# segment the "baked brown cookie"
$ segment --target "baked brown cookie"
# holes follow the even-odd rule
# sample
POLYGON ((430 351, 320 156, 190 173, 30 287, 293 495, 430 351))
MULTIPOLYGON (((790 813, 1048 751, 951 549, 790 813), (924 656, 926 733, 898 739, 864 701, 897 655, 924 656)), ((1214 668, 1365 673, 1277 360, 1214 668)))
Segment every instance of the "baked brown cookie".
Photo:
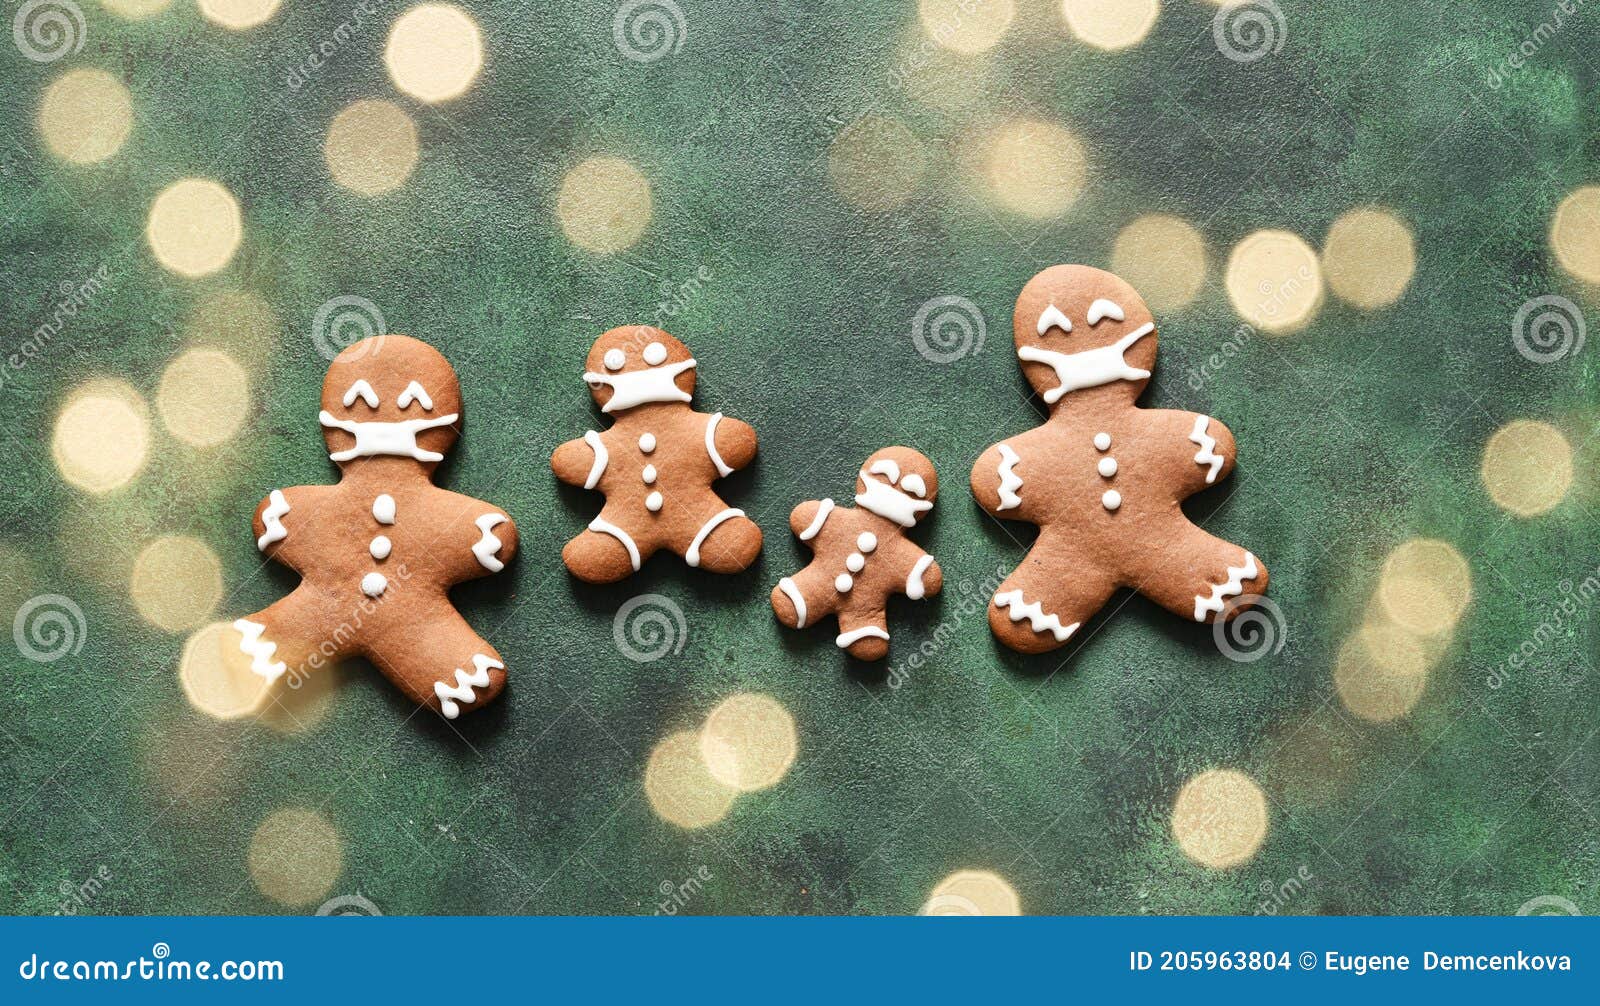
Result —
POLYGON ((719 413, 701 414, 690 407, 696 380, 696 362, 685 345, 668 333, 649 326, 624 326, 607 331, 591 346, 583 376, 602 412, 613 417, 613 425, 604 432, 591 431, 556 448, 551 458, 552 469, 563 482, 601 492, 607 499, 599 515, 563 549, 563 560, 574 575, 590 583, 611 583, 636 572, 657 550, 666 549, 682 556, 689 565, 725 574, 746 569, 760 552, 761 529, 738 508, 731 507, 710 488, 714 481, 750 464, 757 451, 757 437, 750 425, 719 413))
POLYGON ((794 533, 813 550, 814 560, 792 577, 784 577, 772 591, 771 604, 781 624, 798 629, 834 614, 840 631, 835 643, 860 660, 878 660, 889 653, 886 609, 887 597, 899 593, 916 600, 940 592, 943 574, 934 559, 909 539, 907 532, 931 510, 939 484, 930 459, 910 448, 895 446, 876 451, 858 471, 854 508, 836 506, 832 499, 805 501, 794 509, 789 520, 794 533))
POLYGON ((1131 586, 1174 613, 1201 622, 1230 618, 1248 606, 1229 599, 1264 593, 1269 575, 1256 555, 1197 528, 1181 511, 1181 500, 1226 478, 1235 463, 1234 437, 1222 423, 1206 415, 1136 407, 1157 356, 1154 320, 1134 289, 1112 273, 1080 265, 1057 265, 1028 281, 1018 298, 1013 319, 1016 350, 1026 378, 1050 409, 1046 424, 988 448, 974 463, 970 480, 976 500, 990 515, 1039 525, 1038 541, 1020 566, 999 587, 988 610, 993 632, 1010 648, 1033 654, 1060 647, 1122 586, 1131 586))
POLYGON ((467 624, 446 595, 451 585, 501 570, 515 552, 519 539, 513 521, 498 507, 432 485, 433 471, 458 438, 463 407, 457 376, 448 361, 430 345, 403 335, 368 337, 348 347, 331 362, 322 388, 320 421, 325 442, 342 475, 336 485, 275 489, 257 508, 253 524, 259 550, 303 577, 294 591, 265 610, 233 622, 254 671, 272 682, 292 669, 298 676, 347 657, 365 656, 411 699, 452 718, 493 701, 507 681, 502 656, 467 624))

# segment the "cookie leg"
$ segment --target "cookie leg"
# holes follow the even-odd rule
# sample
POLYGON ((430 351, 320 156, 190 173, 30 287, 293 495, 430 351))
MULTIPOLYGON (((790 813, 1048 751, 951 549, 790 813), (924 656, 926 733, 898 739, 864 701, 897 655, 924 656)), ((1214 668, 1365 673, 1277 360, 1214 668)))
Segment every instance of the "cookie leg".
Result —
POLYGON ((753 563, 761 548, 762 534, 757 525, 736 508, 724 508, 707 515, 707 520, 701 524, 683 553, 686 563, 717 573, 734 573, 742 571, 753 563))
POLYGON ((1081 556, 1066 541, 1065 535, 1043 533, 1023 562, 1000 586, 988 605, 988 619, 993 632, 1006 646, 1024 653, 1043 653, 1066 644, 1086 621, 1102 608, 1118 585, 1111 572, 1081 556))
POLYGON ((232 624, 238 635, 238 648, 248 658, 251 671, 273 684, 282 679, 289 685, 298 685, 308 675, 337 662, 356 651, 345 635, 329 626, 326 605, 306 588, 300 587, 262 611, 235 620, 232 624))
POLYGON ((876 609, 843 609, 838 612, 839 634, 836 639, 836 644, 857 659, 867 661, 880 660, 887 656, 889 649, 889 637, 886 610, 881 606, 876 609))
POLYGON ((791 577, 786 577, 775 586, 771 594, 771 603, 778 620, 788 628, 802 628, 816 623, 836 611, 839 595, 832 581, 817 563, 813 563, 791 577))
POLYGON ((597 517, 590 528, 568 542, 563 549, 562 557, 565 564, 574 575, 588 583, 599 584, 611 583, 623 579, 639 569, 644 558, 635 540, 624 530, 597 517))
POLYGON ((506 682, 505 664, 497 650, 480 637, 453 607, 444 604, 414 620, 410 632, 398 632, 368 642, 364 654, 416 704, 428 707, 450 719, 486 706, 499 694, 506 682))
POLYGON ((1147 597, 1181 617, 1200 622, 1209 622, 1225 611, 1230 619, 1244 608, 1237 606, 1229 609, 1229 603, 1239 596, 1264 594, 1268 580, 1267 570, 1259 559, 1242 547, 1213 536, 1184 519, 1174 525, 1162 538, 1165 547, 1148 557, 1142 568, 1126 570, 1128 582, 1147 597))

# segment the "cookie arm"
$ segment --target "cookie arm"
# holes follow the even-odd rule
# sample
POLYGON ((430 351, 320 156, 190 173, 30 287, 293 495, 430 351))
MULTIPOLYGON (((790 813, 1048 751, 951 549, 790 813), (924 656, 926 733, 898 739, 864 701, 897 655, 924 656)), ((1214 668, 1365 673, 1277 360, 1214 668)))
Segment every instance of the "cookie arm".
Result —
POLYGON ((913 545, 916 555, 900 591, 910 598, 917 600, 940 593, 943 579, 942 570, 932 556, 913 545))
POLYGON ((825 499, 820 501, 810 500, 798 504, 791 513, 789 521, 792 532, 803 541, 811 542, 824 525, 828 514, 835 508, 832 499, 825 499))
POLYGON ((316 524, 316 512, 331 487, 319 486, 301 486, 273 490, 258 504, 253 517, 252 528, 258 550, 264 555, 297 571, 303 571, 303 562, 314 560, 317 545, 305 535, 304 529, 316 524))
POLYGON ((719 474, 724 476, 749 465, 756 455, 758 447, 756 434, 752 426, 742 421, 716 413, 708 417, 705 440, 708 455, 716 466, 719 474))
POLYGON ((609 465, 609 451, 602 434, 592 430, 585 433, 583 437, 568 441, 558 446, 551 456, 551 467, 556 477, 567 484, 591 489, 595 488, 609 465))
POLYGON ((439 510, 449 523, 449 528, 430 549, 438 559, 448 583, 456 583, 500 572, 513 558, 519 545, 519 534, 514 522, 506 511, 492 504, 463 495, 440 490, 447 494, 439 510))
POLYGON ((1152 448, 1154 460, 1166 470, 1176 473, 1180 499, 1219 483, 1228 477, 1235 465, 1236 449, 1233 434, 1221 421, 1207 415, 1171 410, 1151 410, 1148 420, 1153 424, 1152 448))
POLYGON ((991 515, 1007 519, 1034 521, 1035 514, 1026 482, 1027 452, 1019 446, 1020 438, 1014 438, 988 447, 975 461, 971 472, 970 481, 973 494, 980 506, 991 515))

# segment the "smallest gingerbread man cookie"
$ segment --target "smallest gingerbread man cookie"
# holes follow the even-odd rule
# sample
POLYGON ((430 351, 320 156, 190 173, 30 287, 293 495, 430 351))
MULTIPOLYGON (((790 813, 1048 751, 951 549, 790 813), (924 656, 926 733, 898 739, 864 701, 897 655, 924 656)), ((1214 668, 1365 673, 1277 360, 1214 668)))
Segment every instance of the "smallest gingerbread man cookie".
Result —
POLYGON ((879 660, 888 654, 886 601, 897 592, 916 600, 940 592, 943 574, 934 559, 909 539, 906 532, 931 510, 939 485, 932 462, 918 451, 896 445, 874 453, 858 473, 856 508, 838 508, 832 499, 805 501, 794 509, 789 520, 794 533, 814 551, 814 561, 792 577, 784 577, 772 591, 771 602, 779 621, 790 628, 801 628, 836 613, 839 631, 836 644, 860 660, 879 660))

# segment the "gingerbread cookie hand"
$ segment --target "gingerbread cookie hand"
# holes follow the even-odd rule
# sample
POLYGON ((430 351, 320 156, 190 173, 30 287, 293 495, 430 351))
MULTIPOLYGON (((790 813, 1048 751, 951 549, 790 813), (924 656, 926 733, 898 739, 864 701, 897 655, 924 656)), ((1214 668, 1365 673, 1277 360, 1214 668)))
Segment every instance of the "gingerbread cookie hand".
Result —
POLYGON ((888 447, 873 454, 859 471, 854 508, 836 506, 832 499, 800 503, 790 515, 791 529, 815 553, 812 562, 794 576, 782 578, 770 596, 778 621, 791 628, 800 628, 836 614, 839 630, 835 643, 860 660, 880 660, 888 654, 887 598, 896 593, 919 599, 940 592, 943 575, 934 559, 909 539, 906 533, 931 510, 939 486, 933 465, 923 454, 906 447, 888 447))
POLYGON ((259 550, 300 573, 303 581, 289 595, 264 610, 234 622, 253 671, 272 681, 292 671, 299 676, 347 656, 365 656, 413 701, 452 718, 493 701, 506 682, 505 665, 499 653, 473 631, 448 600, 447 589, 457 582, 500 570, 517 548, 516 528, 501 508, 432 485, 433 471, 459 436, 462 399, 455 371, 439 352, 419 340, 392 335, 368 338, 345 349, 331 363, 323 385, 320 421, 330 457, 342 471, 339 484, 274 490, 258 509, 253 523, 259 550))
POLYGON ((611 583, 638 571, 654 552, 664 549, 682 556, 688 565, 726 573, 742 571, 754 561, 761 547, 761 530, 739 509, 728 505, 711 489, 713 482, 752 462, 758 449, 755 431, 747 424, 720 414, 695 412, 691 407, 697 363, 684 344, 664 331, 646 326, 624 326, 604 333, 589 350, 584 377, 600 410, 614 419, 611 428, 560 445, 551 456, 552 470, 561 481, 604 493, 607 502, 585 531, 563 547, 563 560, 574 575, 590 583, 611 583))
POLYGON ((1155 362, 1157 341, 1154 321, 1138 293, 1116 275, 1086 266, 1066 265, 1048 268, 1031 279, 1019 295, 1013 319, 1016 350, 1026 378, 1051 411, 1045 424, 987 449, 974 464, 970 480, 976 501, 992 515, 1038 524, 1041 533, 1026 559, 999 587, 989 606, 990 627, 1006 645, 1024 652, 1041 652, 1064 645, 1120 586, 1133 587, 1182 617, 1202 622, 1235 616, 1242 608, 1231 599, 1264 593, 1268 578, 1264 565, 1249 551, 1204 532, 1183 515, 1181 501, 1228 476, 1235 462, 1232 432, 1210 416, 1137 407, 1155 362))

